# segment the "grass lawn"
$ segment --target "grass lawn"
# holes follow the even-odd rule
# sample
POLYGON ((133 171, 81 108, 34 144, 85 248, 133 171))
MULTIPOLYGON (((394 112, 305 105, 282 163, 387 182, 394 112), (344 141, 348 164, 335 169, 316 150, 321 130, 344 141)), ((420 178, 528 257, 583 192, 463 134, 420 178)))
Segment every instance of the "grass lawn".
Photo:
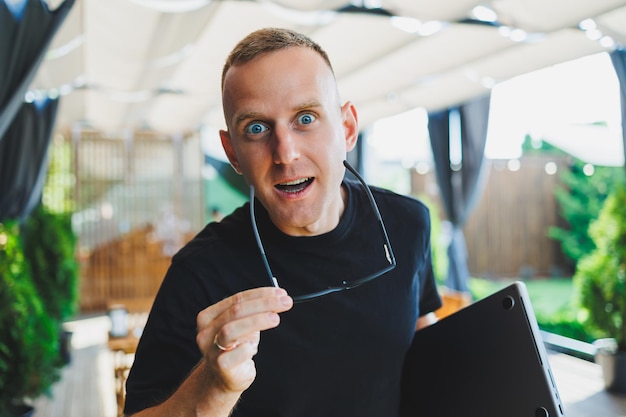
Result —
POLYGON ((549 279, 545 280, 525 281, 527 287, 533 308, 544 316, 549 316, 566 310, 573 309, 574 299, 573 301, 574 291, 573 285, 571 279, 549 279))
MULTIPOLYGON (((572 308, 573 300, 573 285, 571 279, 557 278, 545 279, 528 280, 524 281, 528 291, 534 311, 538 314, 549 316, 563 310, 572 308)), ((470 282, 470 289, 475 299, 480 299, 485 297, 514 282, 514 280, 500 280, 494 281, 477 278, 472 278, 470 282)))
MULTIPOLYGON (((577 319, 578 309, 575 305, 574 296, 574 287, 571 279, 563 278, 524 280, 540 328, 556 333, 582 340, 589 341, 593 339, 577 319)), ((483 298, 512 283, 515 280, 489 280, 473 277, 470 281, 470 289, 475 300, 483 298)))

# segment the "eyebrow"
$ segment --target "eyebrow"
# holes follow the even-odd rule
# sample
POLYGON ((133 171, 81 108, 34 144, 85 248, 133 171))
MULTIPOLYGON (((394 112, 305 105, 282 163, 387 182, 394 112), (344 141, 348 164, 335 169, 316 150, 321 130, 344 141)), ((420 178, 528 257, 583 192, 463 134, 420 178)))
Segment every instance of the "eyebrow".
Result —
POLYGON ((323 105, 317 100, 311 100, 303 103, 299 105, 294 108, 295 111, 300 111, 318 107, 320 107, 323 105))
POLYGON ((251 119, 262 118, 262 114, 257 112, 244 112, 246 113, 242 113, 238 114, 234 121, 234 127, 238 127, 243 121, 251 119))
MULTIPOLYGON (((264 115, 258 112, 244 112, 237 115, 234 120, 234 126, 238 127, 243 121, 253 119, 263 119, 264 115)), ((294 107, 292 111, 298 112, 322 106, 319 100, 310 100, 302 103, 294 107)))

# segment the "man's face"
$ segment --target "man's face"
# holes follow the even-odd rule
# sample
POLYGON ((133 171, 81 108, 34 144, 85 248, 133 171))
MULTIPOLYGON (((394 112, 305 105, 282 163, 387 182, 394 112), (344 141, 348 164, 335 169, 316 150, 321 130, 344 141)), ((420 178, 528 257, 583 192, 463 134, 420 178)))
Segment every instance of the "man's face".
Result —
POLYGON ((228 131, 220 131, 222 143, 231 163, 244 177, 247 183, 254 186, 256 195, 268 211, 273 222, 282 231, 291 235, 314 235, 328 232, 336 226, 343 211, 344 204, 340 185, 344 174, 343 162, 347 152, 355 146, 358 131, 356 111, 350 102, 341 106, 334 78, 330 69, 322 58, 314 51, 301 47, 293 47, 266 55, 240 66, 230 68, 226 74, 223 92, 224 110, 228 131))

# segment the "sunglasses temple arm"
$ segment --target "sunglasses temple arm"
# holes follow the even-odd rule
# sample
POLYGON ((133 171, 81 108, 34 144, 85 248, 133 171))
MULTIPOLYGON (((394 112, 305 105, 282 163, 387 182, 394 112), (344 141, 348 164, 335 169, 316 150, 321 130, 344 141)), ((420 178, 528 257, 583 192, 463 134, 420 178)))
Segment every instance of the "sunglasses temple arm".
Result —
POLYGON ((382 233, 385 241, 384 246, 386 258, 390 265, 396 266, 396 260, 391 247, 386 229, 382 220, 382 217, 376 203, 371 191, 360 174, 346 161, 344 159, 343 163, 346 168, 354 175, 364 188, 369 199, 376 216, 382 233))
POLYGON ((262 260, 269 277, 271 278, 272 284, 275 287, 279 287, 278 281, 274 276, 272 271, 269 265, 263 244, 262 244, 256 222, 254 206, 254 186, 250 186, 250 213, 253 231, 258 247, 260 251, 262 260))

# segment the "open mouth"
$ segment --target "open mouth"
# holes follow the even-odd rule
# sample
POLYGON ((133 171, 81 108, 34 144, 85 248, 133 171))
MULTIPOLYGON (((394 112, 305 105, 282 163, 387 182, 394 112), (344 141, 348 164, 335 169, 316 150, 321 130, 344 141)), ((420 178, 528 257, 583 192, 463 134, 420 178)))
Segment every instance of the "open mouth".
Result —
POLYGON ((314 180, 314 177, 309 177, 307 178, 303 178, 296 180, 284 183, 276 184, 275 187, 279 190, 286 193, 297 193, 302 191, 308 187, 314 180))

